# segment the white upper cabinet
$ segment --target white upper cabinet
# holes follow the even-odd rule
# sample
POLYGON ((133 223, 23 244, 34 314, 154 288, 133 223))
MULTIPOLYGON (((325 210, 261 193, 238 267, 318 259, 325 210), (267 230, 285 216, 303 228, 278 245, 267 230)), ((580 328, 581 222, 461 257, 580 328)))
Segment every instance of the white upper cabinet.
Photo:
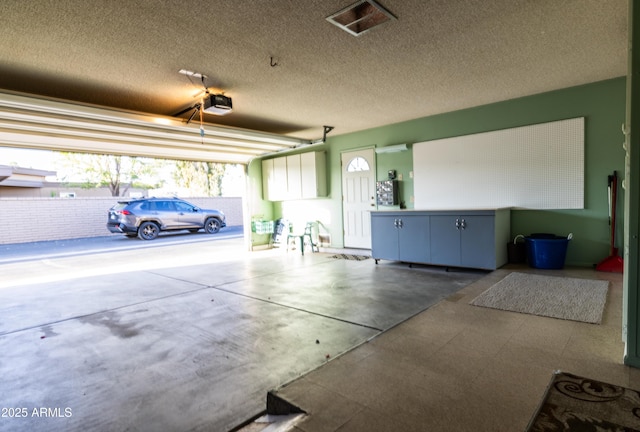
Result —
POLYGON ((301 175, 301 198, 305 199, 322 197, 326 197, 327 193, 326 164, 326 152, 310 152, 301 154, 300 153, 301 175))
POLYGON ((262 161, 263 175, 263 191, 264 199, 272 201, 281 201, 287 199, 287 169, 286 158, 276 158, 262 161))
POLYGON ((270 159, 262 161, 263 173, 263 191, 265 200, 276 201, 316 198, 326 196, 327 192, 326 165, 326 152, 308 152, 300 154, 270 159))
POLYGON ((286 156, 287 178, 287 190, 286 199, 298 199, 302 197, 302 193, 301 170, 300 155, 293 155, 289 156, 286 156))

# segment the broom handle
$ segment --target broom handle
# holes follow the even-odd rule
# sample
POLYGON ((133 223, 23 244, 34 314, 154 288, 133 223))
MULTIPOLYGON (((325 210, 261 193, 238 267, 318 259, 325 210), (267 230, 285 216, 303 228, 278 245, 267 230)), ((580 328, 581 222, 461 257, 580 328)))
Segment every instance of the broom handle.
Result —
POLYGON ((618 172, 614 171, 612 179, 612 187, 611 210, 611 229, 610 252, 610 256, 615 256, 615 236, 616 214, 617 190, 617 173, 618 172))

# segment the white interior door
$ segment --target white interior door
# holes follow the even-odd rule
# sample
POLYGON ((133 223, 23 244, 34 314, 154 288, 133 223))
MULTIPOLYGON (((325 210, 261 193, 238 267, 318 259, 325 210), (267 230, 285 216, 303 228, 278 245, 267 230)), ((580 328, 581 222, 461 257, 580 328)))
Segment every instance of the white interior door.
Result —
POLYGON ((343 205, 344 247, 371 249, 371 230, 370 211, 376 209, 375 188, 375 154, 373 148, 342 153, 342 183, 343 205))

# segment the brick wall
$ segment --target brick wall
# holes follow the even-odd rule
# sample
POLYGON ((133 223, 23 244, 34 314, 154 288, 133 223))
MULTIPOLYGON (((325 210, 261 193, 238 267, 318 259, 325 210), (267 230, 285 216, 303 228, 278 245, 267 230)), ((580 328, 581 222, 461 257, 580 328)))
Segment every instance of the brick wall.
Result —
MULTIPOLYGON (((104 198, 100 197, 67 199, 63 198, 53 198, 21 197, 19 198, 0 198, 0 244, 7 244, 113 235, 106 228, 108 209, 114 205, 117 199, 112 197, 104 198)), ((228 226, 243 225, 242 197, 205 197, 203 198, 190 198, 186 200, 203 208, 211 208, 220 210, 225 213, 228 226)))

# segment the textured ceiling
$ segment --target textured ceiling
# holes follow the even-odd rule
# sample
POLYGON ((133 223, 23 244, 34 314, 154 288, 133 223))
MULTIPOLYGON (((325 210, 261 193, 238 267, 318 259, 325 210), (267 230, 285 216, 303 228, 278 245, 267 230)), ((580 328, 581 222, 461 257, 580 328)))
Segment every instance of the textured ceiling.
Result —
POLYGON ((627 0, 383 0, 379 2, 398 18, 355 38, 324 19, 355 0, 185 0, 177 1, 155 0, 2 0, 0 34, 0 88, 110 107, 171 116, 196 103, 201 86, 177 72, 182 68, 207 75, 206 85, 215 91, 222 91, 233 99, 234 112, 224 117, 204 115, 207 122, 313 139, 321 138, 323 125, 335 126, 334 135, 626 75, 627 50, 627 0))

